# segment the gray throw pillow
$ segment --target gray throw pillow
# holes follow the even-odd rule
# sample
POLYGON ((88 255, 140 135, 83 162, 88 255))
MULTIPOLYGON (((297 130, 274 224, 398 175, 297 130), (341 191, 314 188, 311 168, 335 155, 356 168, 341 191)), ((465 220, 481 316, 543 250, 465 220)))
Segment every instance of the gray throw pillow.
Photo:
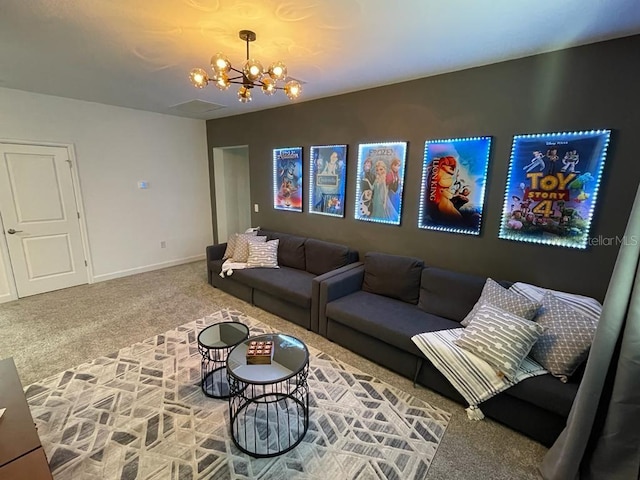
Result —
POLYGON ((279 268, 277 262, 278 246, 279 240, 275 239, 264 243, 256 242, 248 242, 249 250, 249 256, 247 260, 247 268, 253 268, 259 267, 264 268, 279 268))
POLYGON ((565 383, 587 357, 598 323, 582 314, 549 292, 543 296, 542 305, 535 320, 540 325, 545 327, 545 331, 531 350, 531 357, 538 362, 553 375, 560 378, 565 383))
POLYGON ((510 380, 515 378, 520 365, 542 333, 544 332, 544 328, 536 323, 517 316, 499 308, 488 304, 482 304, 477 310, 469 324, 462 332, 455 343, 462 348, 469 351, 490 364, 496 369, 499 375, 504 375, 510 380))
POLYGON ((532 320, 536 314, 541 305, 539 302, 530 300, 523 296, 513 292, 505 288, 490 278, 487 278, 480 297, 469 314, 460 323, 466 327, 477 312, 478 308, 483 304, 488 304, 499 308, 527 320, 532 320))

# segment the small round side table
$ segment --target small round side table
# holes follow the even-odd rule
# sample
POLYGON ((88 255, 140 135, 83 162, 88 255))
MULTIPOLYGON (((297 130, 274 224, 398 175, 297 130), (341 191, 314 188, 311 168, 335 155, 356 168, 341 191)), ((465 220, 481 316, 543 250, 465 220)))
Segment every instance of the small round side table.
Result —
POLYGON ((227 364, 227 375, 229 379, 229 410, 232 440, 239 450, 257 458, 272 457, 286 453, 301 443, 309 427, 309 389, 307 380, 309 367, 309 353, 305 344, 297 338, 283 334, 267 334, 250 338, 238 344, 229 354, 227 364), (272 359, 270 364, 248 364, 246 356, 249 343, 253 341, 273 341, 272 359))
POLYGON ((244 324, 237 322, 223 322, 208 326, 199 333, 197 341, 199 351, 202 357, 201 362, 201 387, 205 395, 214 398, 229 398, 229 386, 226 373, 226 361, 230 350, 248 338, 250 329, 244 324))

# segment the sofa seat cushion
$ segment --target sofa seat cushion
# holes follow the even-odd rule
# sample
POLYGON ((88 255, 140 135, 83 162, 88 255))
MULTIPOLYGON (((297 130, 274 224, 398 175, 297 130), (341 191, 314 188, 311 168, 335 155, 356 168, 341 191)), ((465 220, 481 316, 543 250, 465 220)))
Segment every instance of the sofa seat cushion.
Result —
POLYGON ((260 268, 254 268, 234 271, 232 278, 237 281, 286 301, 294 304, 303 308, 311 308, 312 284, 312 279, 316 276, 305 271, 287 267, 282 267, 278 269, 260 268))
POLYGON ((421 333, 459 327, 459 323, 423 312, 414 305, 398 300, 383 296, 362 291, 359 291, 338 299, 327 304, 326 313, 328 318, 370 336, 374 337, 398 348, 423 358, 423 355, 410 338, 416 334, 421 333))
POLYGON ((565 418, 568 416, 580 384, 571 382, 564 383, 550 374, 546 374, 526 379, 506 390, 503 394, 512 396, 524 401, 535 405, 541 408, 555 413, 565 418))

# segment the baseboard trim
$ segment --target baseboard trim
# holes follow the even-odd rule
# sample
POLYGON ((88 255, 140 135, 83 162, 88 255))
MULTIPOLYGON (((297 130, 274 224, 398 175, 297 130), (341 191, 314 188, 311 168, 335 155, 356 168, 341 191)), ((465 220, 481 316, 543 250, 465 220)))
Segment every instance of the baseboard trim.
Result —
POLYGON ((8 293, 0 295, 0 303, 5 303, 11 301, 17 300, 17 296, 11 293, 11 292, 9 293, 8 293))
POLYGON ((109 280, 152 271, 161 269, 193 262, 203 260, 207 257, 204 254, 178 259, 145 266, 98 275, 94 275, 93 279, 95 283, 109 280))

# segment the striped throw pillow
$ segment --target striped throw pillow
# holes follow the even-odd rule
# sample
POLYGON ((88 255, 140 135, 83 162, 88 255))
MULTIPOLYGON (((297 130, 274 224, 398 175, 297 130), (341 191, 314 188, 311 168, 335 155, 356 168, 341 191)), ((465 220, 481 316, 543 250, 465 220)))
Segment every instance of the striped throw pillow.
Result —
POLYGON ((253 268, 259 267, 266 268, 279 268, 277 261, 279 239, 275 239, 264 243, 250 242, 249 245, 249 256, 247 262, 247 268, 253 268))
POLYGON ((457 345, 481 358, 490 364, 501 374, 512 380, 516 375, 520 365, 545 329, 536 323, 517 316, 499 308, 488 304, 482 304, 478 309, 475 315, 456 341, 457 345))

